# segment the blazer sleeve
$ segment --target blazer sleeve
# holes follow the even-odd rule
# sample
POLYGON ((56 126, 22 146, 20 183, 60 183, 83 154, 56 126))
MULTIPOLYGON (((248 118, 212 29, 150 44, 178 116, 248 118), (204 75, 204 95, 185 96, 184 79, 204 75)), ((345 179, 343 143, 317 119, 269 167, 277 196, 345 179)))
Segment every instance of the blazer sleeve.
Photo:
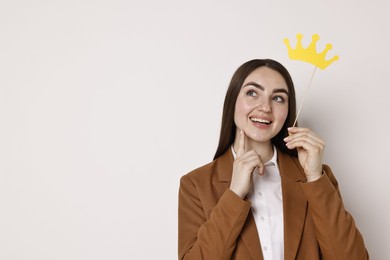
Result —
POLYGON ((235 248, 237 239, 244 225, 250 209, 250 202, 241 199, 233 192, 229 188, 225 191, 207 218, 203 205, 205 204, 199 191, 195 185, 188 176, 183 176, 180 180, 178 214, 178 247, 179 259, 186 259, 184 260, 197 259, 211 260, 220 259, 230 259, 235 248))
POLYGON ((320 246, 323 259, 349 259, 353 260, 370 259, 364 243, 363 238, 356 226, 352 216, 348 213, 344 207, 336 179, 328 165, 324 165, 324 170, 325 174, 319 179, 313 182, 302 183, 302 188, 308 201, 309 207, 315 226, 317 238, 320 246))

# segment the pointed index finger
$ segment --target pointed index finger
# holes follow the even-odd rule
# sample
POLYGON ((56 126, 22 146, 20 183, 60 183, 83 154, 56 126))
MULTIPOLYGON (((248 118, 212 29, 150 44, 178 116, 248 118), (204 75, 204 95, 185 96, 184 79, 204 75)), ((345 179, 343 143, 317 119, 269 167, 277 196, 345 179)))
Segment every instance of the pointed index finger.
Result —
POLYGON ((240 130, 239 145, 238 144, 237 156, 240 157, 245 153, 245 134, 243 130, 240 130))

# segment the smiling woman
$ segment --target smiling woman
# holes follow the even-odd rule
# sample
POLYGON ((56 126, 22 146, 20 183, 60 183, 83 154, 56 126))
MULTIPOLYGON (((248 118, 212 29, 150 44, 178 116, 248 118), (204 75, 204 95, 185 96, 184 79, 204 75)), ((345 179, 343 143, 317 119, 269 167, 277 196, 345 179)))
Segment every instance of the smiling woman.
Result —
MULTIPOLYGON (((246 78, 242 87, 237 97, 235 108, 234 120, 237 127, 242 130, 249 137, 247 142, 267 142, 281 130, 288 115, 288 87, 282 75, 278 72, 265 66, 263 66, 256 69, 246 78)), ((272 157, 270 152, 269 157, 262 159, 268 160, 272 157)))
MULTIPOLYGON (((257 70, 267 70, 271 74, 276 75, 279 80, 280 86, 277 86, 276 90, 280 90, 281 87, 285 91, 287 90, 287 98, 288 114, 283 126, 279 133, 271 141, 281 150, 289 154, 296 155, 296 151, 287 149, 283 140, 284 137, 288 134, 287 127, 293 125, 296 114, 296 105, 294 84, 288 71, 278 62, 269 59, 267 60, 252 60, 239 67, 233 76, 226 94, 223 112, 221 129, 219 143, 214 159, 220 156, 227 151, 233 142, 236 136, 235 112, 236 106, 236 101, 239 95, 242 91, 244 84, 248 86, 260 86, 260 90, 265 87, 251 80, 253 78, 258 80, 257 70), (283 80, 280 82, 280 77, 283 80), (251 82, 253 84, 247 84, 251 82)), ((255 89, 254 91, 258 92, 260 91, 255 89)), ((262 74, 267 74, 263 72, 262 74)))
POLYGON ((181 177, 179 196, 179 259, 312 259, 369 259, 363 239, 352 217, 344 208, 336 179, 328 166, 323 164, 322 159, 325 142, 308 128, 292 127, 296 112, 295 93, 293 82, 287 70, 278 62, 269 59, 247 61, 234 74, 226 94, 223 112, 219 144, 213 161, 181 177))

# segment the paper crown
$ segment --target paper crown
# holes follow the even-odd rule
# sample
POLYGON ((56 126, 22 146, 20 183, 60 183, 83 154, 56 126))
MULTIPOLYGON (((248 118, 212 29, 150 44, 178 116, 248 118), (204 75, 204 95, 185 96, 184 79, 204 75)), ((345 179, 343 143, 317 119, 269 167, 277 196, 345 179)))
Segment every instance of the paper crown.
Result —
POLYGON ((316 48, 317 41, 320 39, 319 35, 317 34, 312 35, 312 41, 307 48, 303 48, 302 43, 303 34, 296 34, 297 41, 296 48, 293 50, 290 44, 289 39, 285 38, 284 41, 285 45, 287 46, 289 58, 293 60, 299 60, 307 62, 312 64, 322 69, 324 69, 328 66, 333 62, 339 59, 338 55, 333 56, 330 60, 325 60, 328 51, 332 48, 332 44, 328 43, 325 48, 321 53, 317 53, 316 48))

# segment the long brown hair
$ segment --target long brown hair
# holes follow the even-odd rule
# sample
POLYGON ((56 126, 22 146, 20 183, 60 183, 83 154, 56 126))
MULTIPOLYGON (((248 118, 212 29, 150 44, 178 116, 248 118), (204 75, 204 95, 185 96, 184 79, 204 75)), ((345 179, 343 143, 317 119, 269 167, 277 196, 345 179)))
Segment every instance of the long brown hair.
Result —
POLYGON ((235 104, 239 93, 246 78, 256 69, 260 67, 265 66, 278 72, 282 75, 288 87, 289 98, 288 113, 285 123, 280 131, 271 141, 277 148, 283 152, 296 156, 298 151, 288 149, 285 145, 283 138, 287 136, 288 134, 287 128, 293 125, 296 114, 296 102, 294 85, 291 76, 285 67, 277 61, 270 59, 255 59, 242 64, 234 73, 229 85, 225 98, 223 109, 219 143, 213 159, 216 159, 227 151, 234 142, 236 133, 236 127, 234 120, 235 104))

